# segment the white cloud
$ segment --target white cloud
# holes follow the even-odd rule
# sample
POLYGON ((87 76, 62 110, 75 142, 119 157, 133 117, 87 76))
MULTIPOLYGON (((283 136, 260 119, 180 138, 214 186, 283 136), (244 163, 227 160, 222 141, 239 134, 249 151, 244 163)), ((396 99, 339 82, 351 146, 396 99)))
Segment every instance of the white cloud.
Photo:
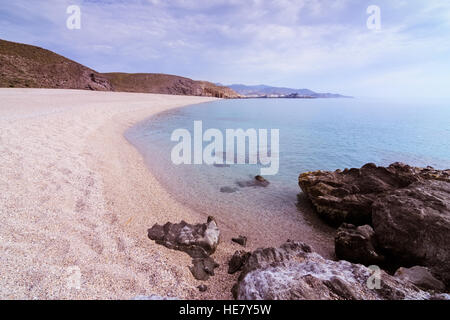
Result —
MULTIPOLYGON (((191 1, 186 0, 76 1, 71 0, 29 1, 17 0, 3 5, 0 11, 2 26, 0 37, 15 41, 37 44, 60 52, 101 71, 164 72, 223 82, 239 82, 243 80, 254 83, 269 81, 275 84, 309 86, 309 79, 321 79, 320 84, 326 87, 337 87, 334 75, 345 74, 345 85, 356 88, 362 91, 360 79, 367 75, 380 80, 388 70, 405 70, 400 73, 408 77, 407 69, 414 70, 432 59, 440 61, 445 67, 450 62, 445 57, 450 52, 450 3, 435 0, 423 1, 379 1, 382 11, 382 32, 374 33, 366 28, 366 7, 372 1, 342 0, 287 0, 267 1, 259 0, 243 1, 239 0, 191 1), (65 28, 66 5, 77 3, 82 7, 82 31, 72 31, 65 28)), ((428 82, 433 84, 433 72, 427 72, 428 82)), ((382 81, 373 81, 366 84, 382 86, 382 81)), ((440 68, 438 61, 432 67, 440 68)), ((400 81, 396 81, 400 91, 400 81)))

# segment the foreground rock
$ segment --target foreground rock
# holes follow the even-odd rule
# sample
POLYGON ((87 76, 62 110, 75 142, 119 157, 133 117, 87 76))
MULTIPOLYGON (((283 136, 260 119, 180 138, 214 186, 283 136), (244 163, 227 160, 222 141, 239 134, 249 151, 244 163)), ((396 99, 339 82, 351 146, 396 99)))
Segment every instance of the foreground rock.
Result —
POLYGON ((398 267, 419 265, 428 267, 433 274, 448 286, 450 285, 450 197, 450 170, 436 170, 432 168, 417 168, 399 163, 395 163, 386 168, 368 164, 359 169, 330 172, 316 172, 302 174, 299 178, 299 184, 320 214, 329 221, 335 224, 349 221, 356 225, 368 224, 372 226, 374 235, 369 226, 358 228, 345 225, 337 231, 335 251, 339 258, 366 265, 383 263, 382 255, 386 266, 393 270, 398 267))
POLYGON ((237 271, 241 271, 244 266, 247 262, 250 255, 250 254, 251 253, 240 250, 236 251, 230 260, 228 264, 229 268, 228 267, 228 272, 229 274, 233 274, 237 272, 237 271))
POLYGON ((429 267, 433 273, 439 276, 448 286, 450 282, 450 183, 442 181, 423 181, 412 184, 408 187, 391 193, 377 199, 373 207, 373 224, 378 243, 392 260, 400 261, 404 265, 423 265, 429 267))
POLYGON ((306 194, 319 214, 330 223, 337 226, 344 222, 351 223, 357 225, 371 224, 372 212, 372 205, 378 196, 401 188, 404 188, 417 181, 432 180, 438 180, 450 182, 450 170, 442 171, 431 168, 419 168, 413 167, 400 163, 395 163, 387 167, 378 167, 374 164, 366 164, 360 169, 345 169, 344 171, 338 170, 334 172, 318 171, 314 172, 304 173, 299 176, 299 185, 304 193, 306 194))
POLYGON ((213 217, 208 217, 207 223, 193 225, 183 221, 177 224, 167 223, 163 226, 156 224, 150 229, 148 229, 148 237, 156 242, 169 248, 186 252, 193 258, 201 258, 206 257, 214 253, 219 242, 220 231, 213 217))
POLYGON ((366 267, 345 261, 333 261, 325 259, 319 255, 311 252, 311 248, 306 244, 288 241, 279 248, 258 249, 252 253, 244 267, 237 284, 233 288, 233 294, 236 299, 245 300, 262 299, 266 300, 281 299, 289 300, 308 299, 316 300, 343 299, 373 300, 378 299, 428 299, 433 298, 430 294, 419 289, 409 282, 388 275, 385 271, 380 271, 379 289, 374 288, 378 283, 374 281, 373 272, 366 267))
POLYGON ((233 238, 232 237, 232 241, 245 247, 247 242, 247 237, 240 235, 239 237, 233 238))
POLYGON ((428 269, 428 268, 420 266, 416 266, 409 268, 400 268, 396 271, 395 276, 400 279, 408 281, 412 283, 418 287, 427 290, 433 290, 439 292, 445 290, 445 285, 440 281, 434 277, 428 269))
POLYGON ((209 256, 214 253, 219 243, 220 237, 220 231, 213 217, 208 217, 207 223, 193 225, 183 221, 177 224, 167 223, 163 226, 156 224, 150 229, 148 229, 148 237, 155 242, 168 248, 185 252, 193 258, 193 265, 190 269, 195 278, 199 280, 207 280, 210 275, 214 275, 214 270, 219 265, 209 256))
POLYGON ((378 265, 384 262, 384 257, 380 255, 376 252, 376 245, 375 233, 371 226, 367 225, 357 227, 353 225, 344 223, 338 230, 335 239, 335 253, 338 259, 345 260, 355 263, 361 263, 367 266, 372 265, 378 265))

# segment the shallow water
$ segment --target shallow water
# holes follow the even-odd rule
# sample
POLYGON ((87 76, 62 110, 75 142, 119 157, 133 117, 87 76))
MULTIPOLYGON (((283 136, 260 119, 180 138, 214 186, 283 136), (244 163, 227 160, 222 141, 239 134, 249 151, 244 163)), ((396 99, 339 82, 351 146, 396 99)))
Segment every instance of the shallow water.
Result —
POLYGON ((288 238, 305 241, 325 255, 332 255, 332 229, 324 226, 311 211, 306 201, 298 201, 299 188, 297 184, 298 175, 302 172, 318 170, 330 170, 359 167, 370 161, 382 166, 398 161, 418 166, 432 166, 442 169, 450 168, 450 105, 437 101, 401 103, 378 100, 346 99, 250 99, 246 100, 224 100, 181 108, 159 114, 126 131, 126 137, 143 153, 147 164, 158 179, 179 200, 193 208, 218 217, 219 221, 238 233, 243 233, 251 228, 256 237, 255 242, 262 245, 271 244, 275 241, 281 243, 288 238), (207 165, 175 165, 170 161, 171 150, 177 143, 169 140, 174 129, 186 128, 193 134, 194 120, 203 120, 203 131, 209 128, 218 128, 225 134, 225 129, 280 129, 280 166, 278 175, 265 177, 270 181, 269 187, 241 187, 241 182, 250 181, 259 173, 260 165, 211 166, 207 165))

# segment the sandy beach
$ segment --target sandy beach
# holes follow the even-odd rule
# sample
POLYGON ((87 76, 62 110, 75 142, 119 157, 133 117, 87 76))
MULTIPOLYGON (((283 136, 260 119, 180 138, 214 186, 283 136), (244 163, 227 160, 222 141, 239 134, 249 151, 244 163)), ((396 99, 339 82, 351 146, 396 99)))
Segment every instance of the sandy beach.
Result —
POLYGON ((221 265, 217 275, 210 280, 208 293, 200 293, 196 287, 201 283, 193 278, 188 268, 191 263, 188 255, 159 246, 148 239, 146 230, 154 224, 184 219, 190 222, 203 222, 206 218, 177 203, 158 183, 145 166, 142 157, 123 137, 123 132, 133 124, 163 110, 213 100, 209 98, 197 97, 63 90, 31 89, 0 89, 0 220, 0 267, 0 299, 129 299, 139 295, 158 295, 182 298, 231 298, 230 290, 233 280, 226 272, 226 259, 233 250, 232 245, 222 245, 215 257, 221 265), (77 287, 77 276, 82 280, 77 287))
MULTIPOLYGON (((286 237, 297 240, 306 241, 318 236, 310 233, 310 227, 295 223, 291 225, 275 212, 270 222, 237 215, 217 216, 221 233, 221 242, 213 257, 220 265, 215 275, 205 282, 195 280, 189 270, 191 258, 183 252, 171 250, 156 244, 147 238, 147 229, 157 223, 186 221, 190 223, 205 223, 208 216, 217 212, 200 212, 181 202, 166 190, 148 169, 142 156, 124 137, 124 132, 133 125, 157 113, 170 109, 215 100, 211 98, 165 95, 40 89, 0 89, 0 192, 0 267, 0 299, 131 299, 137 296, 155 295, 185 299, 232 299, 231 289, 238 275, 228 275, 227 264, 234 252, 243 248, 230 240, 241 233, 251 238, 246 250, 282 244, 286 237), (205 283, 209 289, 202 294, 196 287, 205 283)), ((325 242, 325 249, 331 252, 332 240, 325 242)))

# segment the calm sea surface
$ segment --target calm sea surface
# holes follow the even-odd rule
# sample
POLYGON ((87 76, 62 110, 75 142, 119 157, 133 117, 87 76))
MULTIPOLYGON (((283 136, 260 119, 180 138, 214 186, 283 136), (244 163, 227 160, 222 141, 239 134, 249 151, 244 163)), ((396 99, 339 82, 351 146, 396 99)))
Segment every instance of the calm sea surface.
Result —
POLYGON ((384 165, 399 161, 418 166, 431 166, 442 169, 450 168, 450 103, 431 101, 400 103, 378 100, 346 99, 250 99, 246 100, 223 100, 172 110, 155 116, 128 130, 125 135, 145 157, 148 166, 156 176, 178 199, 196 209, 230 218, 231 228, 250 215, 268 224, 275 217, 283 217, 291 223, 313 224, 312 218, 304 217, 298 209, 297 196, 300 190, 297 184, 298 175, 303 172, 318 170, 330 170, 359 167, 369 162, 384 165), (234 165, 227 167, 203 165, 173 165, 170 159, 171 150, 177 143, 169 140, 174 129, 187 128, 192 134, 195 120, 203 120, 203 130, 210 128, 220 129, 225 136, 225 129, 280 129, 279 174, 266 177, 271 183, 267 188, 257 187, 239 187, 241 181, 249 181, 259 173, 259 165, 234 165))

